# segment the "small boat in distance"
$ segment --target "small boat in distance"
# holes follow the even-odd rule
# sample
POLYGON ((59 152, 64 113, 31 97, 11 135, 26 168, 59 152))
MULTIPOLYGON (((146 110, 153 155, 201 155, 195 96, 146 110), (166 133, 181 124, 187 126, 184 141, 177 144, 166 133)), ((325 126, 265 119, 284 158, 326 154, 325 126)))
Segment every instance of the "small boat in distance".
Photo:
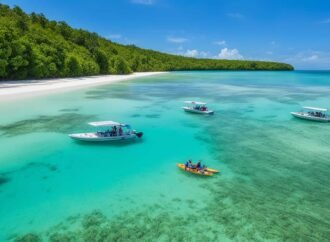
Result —
POLYGON ((70 134, 69 137, 76 140, 84 141, 99 142, 112 141, 125 140, 129 140, 137 138, 141 138, 143 134, 142 132, 138 132, 132 129, 131 129, 130 125, 126 124, 119 123, 112 121, 100 121, 98 122, 93 122, 87 123, 90 125, 94 127, 103 127, 103 129, 104 130, 95 132, 83 133, 70 134))
POLYGON ((307 120, 322 122, 330 122, 330 115, 327 114, 328 109, 315 107, 303 107, 301 111, 299 112, 291 112, 291 114, 295 117, 307 120))
POLYGON ((214 111, 207 108, 206 103, 202 102, 192 101, 184 101, 184 103, 188 104, 187 106, 183 106, 184 111, 193 113, 202 114, 214 114, 214 111))

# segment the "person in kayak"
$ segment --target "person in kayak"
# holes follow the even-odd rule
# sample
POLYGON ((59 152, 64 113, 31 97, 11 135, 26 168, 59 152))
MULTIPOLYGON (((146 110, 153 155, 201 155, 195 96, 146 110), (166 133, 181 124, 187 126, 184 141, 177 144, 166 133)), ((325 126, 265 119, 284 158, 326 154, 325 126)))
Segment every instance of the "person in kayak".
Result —
POLYGON ((185 166, 185 171, 187 169, 189 165, 189 161, 186 161, 185 166))
POLYGON ((192 161, 189 159, 185 164, 185 171, 187 168, 191 168, 189 169, 193 168, 192 161))
POLYGON ((199 160, 196 165, 195 168, 198 170, 200 170, 202 166, 201 165, 201 161, 199 160))

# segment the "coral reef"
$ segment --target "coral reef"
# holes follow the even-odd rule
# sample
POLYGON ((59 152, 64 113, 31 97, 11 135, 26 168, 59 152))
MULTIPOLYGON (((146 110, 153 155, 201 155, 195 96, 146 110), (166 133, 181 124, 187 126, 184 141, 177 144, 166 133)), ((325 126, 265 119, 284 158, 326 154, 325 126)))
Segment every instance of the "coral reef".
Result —
POLYGON ((95 117, 92 115, 86 115, 74 113, 66 113, 58 115, 51 116, 45 116, 45 115, 30 119, 19 121, 5 125, 0 125, 0 132, 2 132, 2 135, 9 137, 14 136, 27 134, 35 132, 48 132, 67 133, 80 127, 88 121, 93 119, 95 117))

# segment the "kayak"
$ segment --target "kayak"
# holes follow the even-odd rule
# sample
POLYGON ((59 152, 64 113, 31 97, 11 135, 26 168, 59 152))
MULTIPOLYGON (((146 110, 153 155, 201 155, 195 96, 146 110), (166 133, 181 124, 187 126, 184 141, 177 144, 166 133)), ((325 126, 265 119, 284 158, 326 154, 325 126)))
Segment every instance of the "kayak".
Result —
POLYGON ((218 173, 221 171, 214 169, 210 168, 206 167, 208 168, 204 168, 205 171, 213 173, 218 173))
POLYGON ((213 173, 219 173, 220 171, 215 169, 209 168, 205 168, 206 171, 213 173))
POLYGON ((206 176, 213 176, 214 173, 207 171, 205 171, 203 172, 196 169, 189 168, 185 168, 185 165, 183 164, 177 163, 177 167, 183 170, 197 175, 206 176))

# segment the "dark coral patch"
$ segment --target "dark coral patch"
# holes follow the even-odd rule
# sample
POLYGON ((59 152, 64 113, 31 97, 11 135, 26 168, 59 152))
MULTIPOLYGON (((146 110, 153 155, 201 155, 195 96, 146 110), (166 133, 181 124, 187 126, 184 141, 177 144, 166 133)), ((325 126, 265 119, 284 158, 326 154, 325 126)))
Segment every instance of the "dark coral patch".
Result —
POLYGON ((19 237, 14 240, 16 242, 39 242, 43 241, 39 235, 33 233, 29 233, 24 235, 20 237, 19 237))
POLYGON ((74 113, 65 113, 60 115, 48 116, 39 116, 35 118, 19 121, 5 125, 0 125, 0 131, 4 135, 9 137, 14 136, 27 134, 37 132, 45 132, 68 133, 73 130, 79 129, 79 127, 83 128, 83 125, 90 120, 92 120, 94 116, 92 115, 85 115, 74 113))
POLYGON ((7 177, 3 176, 0 175, 0 186, 1 186, 9 182, 11 180, 7 177))

